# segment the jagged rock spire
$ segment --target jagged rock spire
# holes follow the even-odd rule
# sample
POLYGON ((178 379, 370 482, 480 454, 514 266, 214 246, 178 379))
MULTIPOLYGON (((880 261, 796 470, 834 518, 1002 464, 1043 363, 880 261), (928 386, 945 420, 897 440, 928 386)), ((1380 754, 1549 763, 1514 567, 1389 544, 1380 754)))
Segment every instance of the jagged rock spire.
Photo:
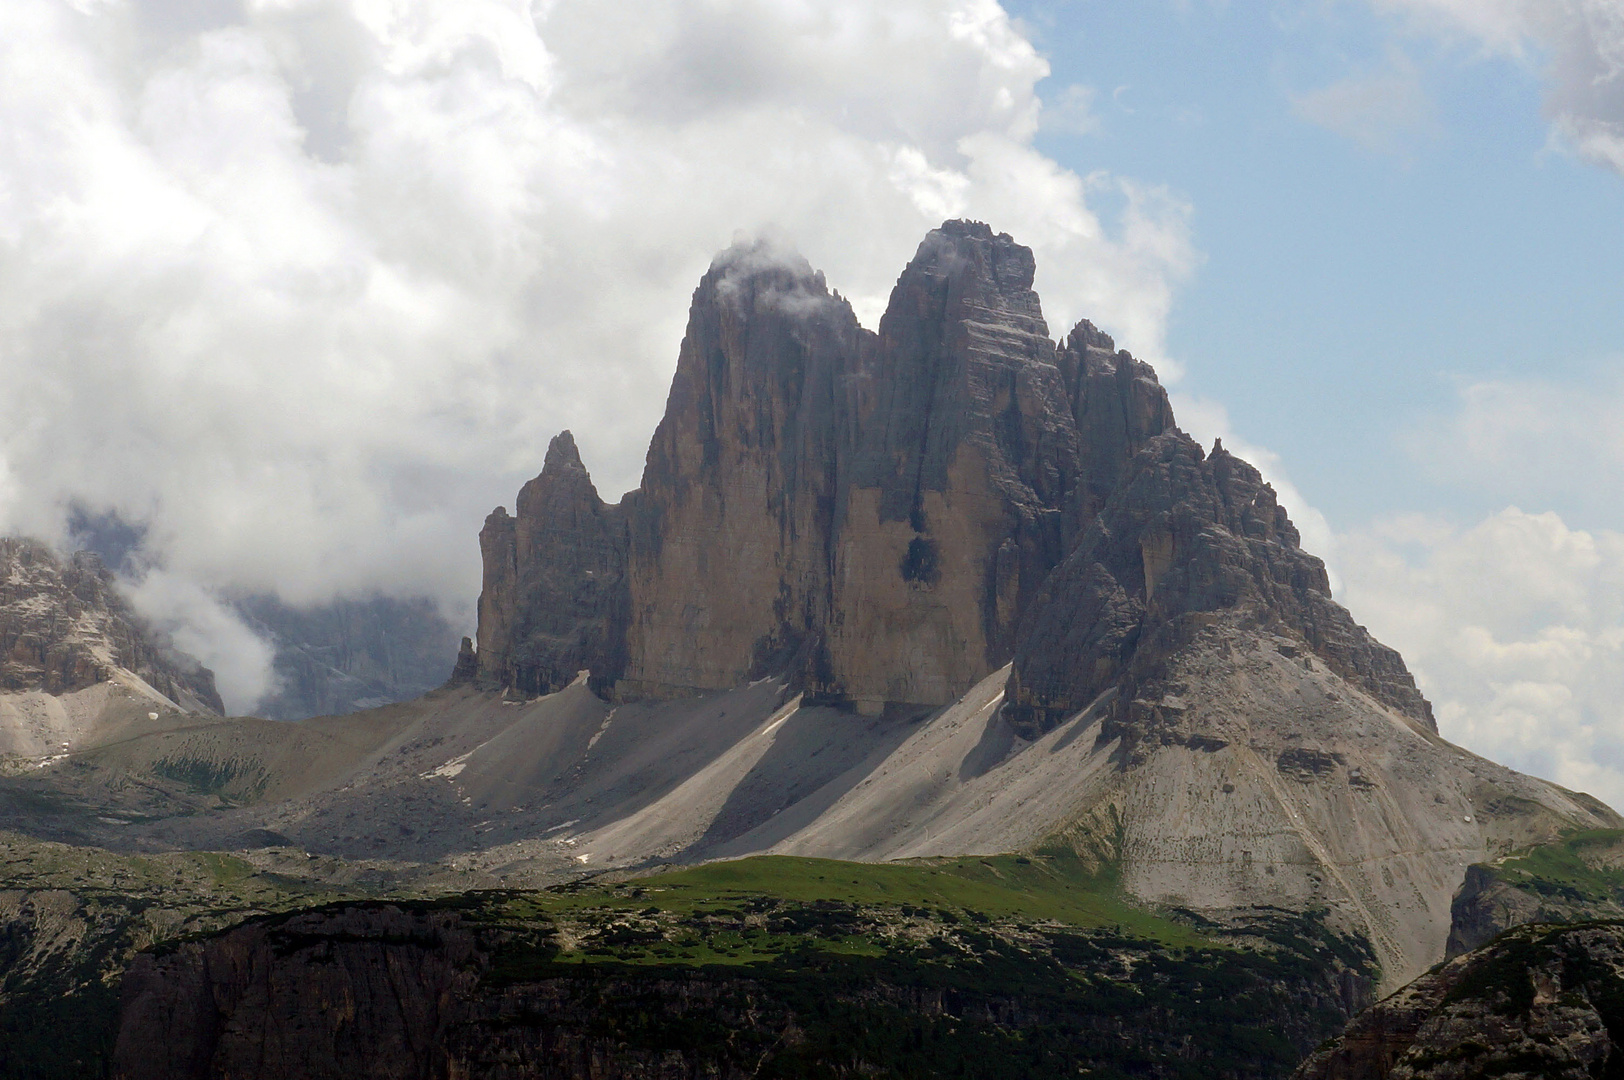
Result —
POLYGON ((1430 724, 1430 714, 1397 655, 1374 643, 1330 598, 1322 564, 1298 549, 1296 532, 1255 470, 1217 448, 1208 457, 1179 431, 1155 372, 1084 320, 1058 346, 1050 341, 1036 292, 1032 251, 981 223, 954 221, 929 233, 899 278, 876 334, 860 327, 850 307, 801 256, 765 243, 740 243, 718 256, 696 289, 664 416, 653 438, 641 487, 616 507, 602 504, 567 431, 550 445, 542 474, 524 488, 513 517, 498 508, 480 536, 487 567, 479 633, 481 679, 530 694, 557 688, 587 667, 600 691, 624 698, 726 688, 768 674, 789 674, 811 698, 863 707, 945 704, 1014 657, 1010 716, 1035 729, 1142 670, 1150 642, 1192 613, 1235 612, 1303 642, 1381 701, 1430 724))

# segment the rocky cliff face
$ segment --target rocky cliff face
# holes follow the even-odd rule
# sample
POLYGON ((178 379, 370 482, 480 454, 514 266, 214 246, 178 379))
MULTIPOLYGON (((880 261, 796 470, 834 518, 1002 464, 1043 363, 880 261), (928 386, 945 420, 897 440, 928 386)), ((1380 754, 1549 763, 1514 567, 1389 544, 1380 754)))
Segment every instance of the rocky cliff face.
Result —
POLYGON ((855 383, 853 450, 839 491, 834 555, 836 616, 828 629, 832 685, 859 702, 948 703, 1009 659, 1017 615, 1063 552, 1062 512, 1079 471, 1075 426, 1032 281, 1035 269, 1031 251, 981 226, 950 222, 928 236, 896 285, 879 329, 875 358, 855 383))
POLYGON ((1155 373, 1084 321, 1058 347, 1050 341, 1033 284, 1032 252, 982 225, 951 221, 927 237, 897 283, 877 333, 869 333, 805 260, 758 245, 724 252, 697 288, 665 415, 653 439, 641 488, 614 508, 600 501, 566 433, 550 447, 542 475, 525 487, 515 518, 499 508, 484 528, 479 668, 484 682, 530 694, 554 691, 588 668, 599 691, 622 700, 725 688, 787 672, 812 701, 847 703, 876 714, 888 703, 943 706, 1015 656, 1008 715, 1029 738, 1116 688, 1120 724, 1147 732, 1159 722, 1134 705, 1170 650, 1213 618, 1292 639, 1384 704, 1431 726, 1430 711, 1398 656, 1375 641, 1331 600, 1324 565, 1300 549, 1298 534, 1255 468, 1217 448, 1210 456, 1179 431, 1155 373))
POLYGON ((1122 471, 1120 481, 1065 562, 1051 576, 1026 621, 1009 688, 1009 716, 1026 731, 1041 731, 1086 708, 1110 688, 1116 691, 1108 734, 1122 733, 1133 745, 1147 738, 1168 741, 1166 718, 1151 702, 1164 697, 1153 684, 1166 681, 1167 657, 1217 620, 1253 634, 1286 637, 1281 647, 1315 653, 1335 672, 1383 704, 1436 730, 1430 711, 1397 653, 1377 642, 1332 600, 1323 562, 1300 549, 1298 533, 1255 468, 1216 446, 1210 456, 1180 431, 1172 430, 1152 438, 1122 471))
POLYGON ((581 670, 590 670, 600 686, 612 685, 624 670, 626 623, 629 601, 626 579, 627 541, 626 512, 604 505, 581 462, 572 435, 567 431, 552 439, 541 474, 522 488, 512 517, 500 506, 488 517, 480 536, 485 578, 479 605, 478 651, 481 675, 489 685, 509 687, 528 695, 549 693, 571 683, 581 670))
POLYGON ((171 647, 133 612, 118 593, 113 578, 97 557, 82 551, 62 560, 44 544, 26 538, 0 538, 0 691, 40 691, 52 695, 67 694, 111 679, 118 668, 132 673, 183 708, 224 712, 211 672, 171 647))
POLYGON ((1530 926, 1514 930, 1492 944, 1434 970, 1357 1017, 1341 1036, 1314 1053, 1294 1075, 1298 1080, 1471 1080, 1483 1078, 1613 1077, 1624 1071, 1624 926, 1618 923, 1594 923, 1571 926, 1530 926))
POLYGON ((766 897, 669 913, 663 891, 593 909, 577 889, 573 915, 547 918, 548 897, 513 893, 470 896, 435 905, 349 904, 264 920, 139 956, 125 975, 112 1076, 127 1080, 285 1080, 289 1078, 452 1080, 465 1077, 612 1080, 866 1075, 1059 1078, 1077 1074, 1279 1078, 1349 1014, 1369 982, 1320 943, 1292 938, 1293 949, 1243 942, 1168 955, 1159 943, 1108 931, 1023 927, 982 915, 970 926, 908 905, 866 909, 848 903, 788 904, 766 897), (867 954, 840 954, 856 937, 867 954), (710 960, 678 958, 698 946, 710 960))
POLYGON ((252 595, 232 602, 247 623, 273 642, 276 690, 253 705, 253 714, 276 720, 298 720, 316 716, 341 715, 415 697, 445 682, 460 636, 431 600, 382 597, 334 600, 314 607, 294 608, 269 595, 252 595))
POLYGON ((1057 362, 1072 409, 1079 450, 1078 481, 1068 513, 1067 551, 1117 488, 1129 464, 1150 439, 1175 428, 1171 405, 1151 366, 1133 358, 1127 351, 1114 351, 1114 340, 1085 320, 1074 329, 1058 352, 1057 362))
POLYGON ((1172 426, 1171 410, 1154 374, 1085 322, 1060 349, 1052 344, 1034 291, 1032 252, 983 225, 951 221, 929 235, 899 279, 876 334, 860 327, 850 308, 804 260, 757 245, 724 252, 697 288, 665 415, 653 439, 641 488, 616 507, 603 506, 570 446, 554 445, 529 505, 491 515, 482 538, 487 577, 481 604, 480 671, 486 682, 530 693, 556 687, 589 667, 599 688, 624 699, 726 688, 769 673, 790 672, 813 700, 850 703, 875 713, 888 703, 946 705, 1011 657, 1019 618, 1144 442, 1172 426))
POLYGON ((1602 919, 1624 920, 1624 832, 1614 828, 1572 831, 1551 843, 1521 850, 1493 861, 1468 866, 1463 883, 1453 899, 1447 955, 1454 957, 1485 944, 1507 929, 1530 923, 1563 923, 1602 919))
POLYGON ((697 288, 664 417, 651 443, 643 485, 633 498, 630 567, 631 618, 624 694, 657 696, 736 685, 769 669, 782 672, 803 650, 816 649, 833 607, 831 552, 839 468, 850 427, 848 382, 874 344, 847 306, 802 259, 758 246, 725 252, 697 288))

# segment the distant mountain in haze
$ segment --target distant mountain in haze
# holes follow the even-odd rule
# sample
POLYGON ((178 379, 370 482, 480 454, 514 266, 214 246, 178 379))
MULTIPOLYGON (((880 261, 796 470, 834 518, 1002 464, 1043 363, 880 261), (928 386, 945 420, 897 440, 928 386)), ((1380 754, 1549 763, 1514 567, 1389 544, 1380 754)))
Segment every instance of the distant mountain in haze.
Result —
POLYGON ((232 602, 247 623, 274 642, 275 690, 256 704, 252 712, 271 719, 294 720, 326 715, 340 715, 415 698, 447 681, 456 658, 459 635, 429 598, 403 599, 379 596, 363 599, 339 599, 304 609, 290 606, 271 596, 255 595, 232 602))
MULTIPOLYGON (((430 599, 385 597, 339 598, 323 604, 296 607, 268 594, 253 594, 228 601, 246 623, 273 644, 273 690, 247 711, 276 720, 297 720, 320 715, 339 715, 417 697, 447 680, 457 655, 459 635, 430 599)), ((93 553, 120 574, 140 574, 145 531, 112 513, 93 513, 76 506, 70 514, 69 535, 76 547, 93 553)))

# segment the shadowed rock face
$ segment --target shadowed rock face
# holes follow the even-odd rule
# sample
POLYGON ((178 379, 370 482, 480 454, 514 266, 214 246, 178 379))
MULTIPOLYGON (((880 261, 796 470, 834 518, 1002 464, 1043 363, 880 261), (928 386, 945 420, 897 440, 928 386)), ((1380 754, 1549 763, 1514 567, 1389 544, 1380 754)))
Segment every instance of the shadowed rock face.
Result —
POLYGON ((1614 921, 1565 926, 1521 926, 1476 951, 1441 965, 1355 1018, 1340 1037, 1325 1044, 1292 1075, 1299 1080, 1473 1080, 1480 1078, 1614 1077, 1624 1071, 1624 926, 1614 921))
POLYGON ((1075 481, 1078 465, 1075 427, 1033 283, 1031 251, 979 225, 952 221, 928 236, 894 288, 880 327, 874 360, 857 373, 849 466, 842 470, 835 542, 836 617, 827 629, 829 672, 822 690, 862 702, 947 703, 1009 659, 1016 616, 1063 552, 1062 507, 1075 481))
POLYGON ((448 658, 460 635, 428 598, 404 599, 391 597, 337 598, 323 604, 298 609, 272 595, 260 594, 235 599, 232 604, 250 626, 274 643, 275 690, 252 705, 253 714, 274 720, 296 720, 315 716, 340 715, 416 697, 446 681, 448 658))
POLYGON ((1174 418, 1165 390, 1160 386, 1153 368, 1123 351, 1115 351, 1112 339, 1085 320, 1072 331, 1056 358, 1073 412, 1079 450, 1078 482, 1068 520, 1068 548, 1094 518, 1117 487, 1130 462, 1150 438, 1174 429, 1174 418))
POLYGON ((480 536, 485 582, 479 604, 480 677, 489 685, 510 687, 526 695, 548 694, 569 684, 583 668, 607 685, 623 669, 627 594, 625 576, 627 537, 624 510, 604 505, 580 460, 572 435, 566 430, 551 441, 540 476, 526 484, 519 494, 514 517, 500 507, 488 517, 480 536))
POLYGON ((696 291, 666 410, 651 443, 642 488, 631 497, 630 622, 623 696, 667 696, 700 688, 721 688, 788 667, 793 657, 812 647, 829 618, 835 502, 849 419, 850 379, 873 344, 845 301, 829 293, 823 278, 802 259, 759 245, 734 248, 719 257, 696 291))
POLYGON ((182 707, 224 712, 211 671, 169 646, 129 608, 117 591, 112 575, 95 555, 81 551, 63 560, 41 542, 20 538, 0 539, 0 691, 41 691, 58 696, 109 680, 117 667, 130 671, 182 707))
POLYGON ((1299 548, 1299 534, 1256 469, 1217 446, 1209 456, 1187 436, 1175 429, 1150 440, 1126 470, 1119 485, 1064 563, 1054 572, 1024 624, 1009 688, 1007 715, 1026 731, 1049 731, 1060 719, 1086 708, 1108 689, 1117 689, 1107 735, 1123 734, 1132 745, 1166 727, 1150 687, 1163 678, 1166 659, 1218 620, 1252 633, 1280 635, 1282 651, 1311 650, 1336 672, 1380 702, 1436 730, 1431 711, 1397 653, 1377 642, 1332 600, 1323 562, 1299 548))
POLYGON ((709 906, 700 914, 619 911, 591 908, 592 920, 536 918, 485 893, 437 905, 347 904, 246 923, 139 955, 124 976, 110 1075, 120 1080, 745 1080, 757 1077, 920 1076, 1067 1078, 1086 1073, 1250 1080, 1281 1079, 1296 1059, 1340 1025, 1368 992, 1367 966, 1328 955, 1319 937, 1290 949, 1207 948, 1170 958, 1157 942, 1048 924, 1040 934, 983 920, 960 938, 957 920, 934 924, 933 945, 953 949, 956 963, 945 964, 913 943, 924 911, 834 903, 799 905, 761 897, 751 914, 709 906), (716 942, 740 933, 793 948, 776 960, 726 964, 649 959, 676 938, 716 942), (858 933, 882 956, 842 956, 819 946, 835 933, 858 933))

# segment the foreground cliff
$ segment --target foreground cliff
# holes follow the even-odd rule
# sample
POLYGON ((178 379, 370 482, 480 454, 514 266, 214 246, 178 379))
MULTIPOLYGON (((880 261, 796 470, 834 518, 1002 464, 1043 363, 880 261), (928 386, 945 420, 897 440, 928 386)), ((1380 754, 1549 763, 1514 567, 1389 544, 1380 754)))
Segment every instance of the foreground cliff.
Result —
POLYGON ((130 1080, 491 1077, 532 1078, 937 1076, 1059 1078, 1079 1075, 1238 1078, 1279 1077, 1367 997, 1369 956, 1310 921, 1283 918, 1207 935, 1112 908, 1109 900, 1030 862, 940 864, 934 868, 852 868, 833 863, 776 859, 553 894, 482 894, 432 903, 348 904, 249 922, 229 932, 142 955, 124 979, 113 1075, 130 1080), (1099 925, 1111 916, 1135 921, 1129 932, 1099 925))
POLYGON ((1598 922, 1567 926, 1533 925, 1513 930, 1482 949, 1450 961, 1359 1016, 1342 1035, 1315 1053, 1293 1076, 1298 1080, 1456 1080, 1614 1077, 1624 1072, 1624 923, 1598 922))

